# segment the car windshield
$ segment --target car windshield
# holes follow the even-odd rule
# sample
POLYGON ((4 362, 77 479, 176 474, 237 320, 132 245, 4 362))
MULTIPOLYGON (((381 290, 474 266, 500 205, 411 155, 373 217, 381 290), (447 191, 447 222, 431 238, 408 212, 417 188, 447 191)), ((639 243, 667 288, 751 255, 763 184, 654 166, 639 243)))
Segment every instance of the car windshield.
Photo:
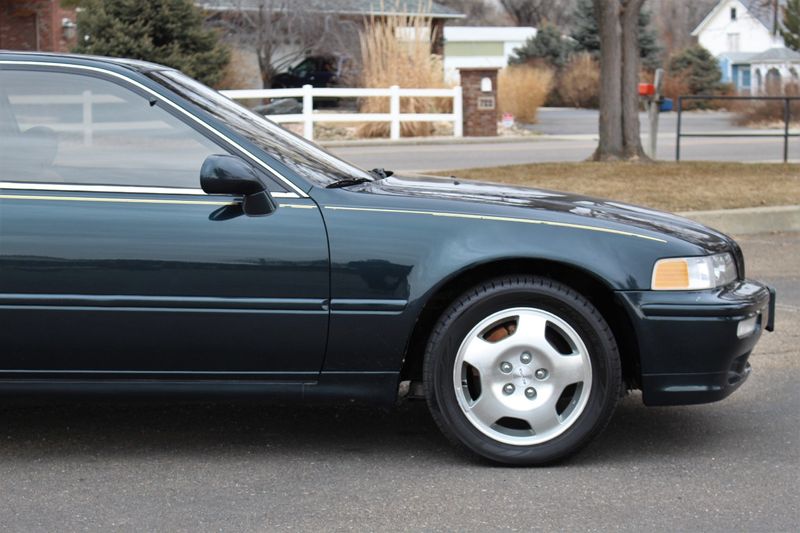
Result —
POLYGON ((147 73, 150 78, 182 96, 225 123, 231 128, 261 148, 274 158, 299 175, 310 180, 316 185, 325 186, 343 179, 363 179, 372 181, 374 177, 365 171, 332 155, 316 145, 257 114, 252 112, 216 91, 175 70, 158 70, 147 73))

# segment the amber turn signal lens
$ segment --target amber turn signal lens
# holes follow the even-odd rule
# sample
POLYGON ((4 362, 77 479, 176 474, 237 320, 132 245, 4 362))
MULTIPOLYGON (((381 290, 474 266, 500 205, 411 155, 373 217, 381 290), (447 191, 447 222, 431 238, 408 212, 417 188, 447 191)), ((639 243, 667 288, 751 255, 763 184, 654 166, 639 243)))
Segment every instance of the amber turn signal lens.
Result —
POLYGON ((665 259, 657 262, 654 269, 652 281, 652 290, 679 290, 688 289, 690 285, 689 274, 689 266, 686 259, 665 259))

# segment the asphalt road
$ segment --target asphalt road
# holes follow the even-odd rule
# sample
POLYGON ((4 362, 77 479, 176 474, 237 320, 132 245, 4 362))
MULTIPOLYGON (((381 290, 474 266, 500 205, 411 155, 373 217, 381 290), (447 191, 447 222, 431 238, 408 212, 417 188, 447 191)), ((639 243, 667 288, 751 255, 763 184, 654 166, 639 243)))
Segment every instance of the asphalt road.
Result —
MULTIPOLYGON (((330 149, 336 154, 364 168, 380 167, 397 171, 420 172, 543 162, 580 161, 590 156, 597 145, 597 111, 551 108, 540 110, 539 123, 530 128, 544 135, 529 141, 508 143, 433 144, 411 145, 406 144, 371 146, 339 146, 330 149)), ((682 138, 681 143, 682 160, 755 161, 783 161, 783 139, 769 138, 682 138)), ((735 127, 731 122, 732 114, 720 112, 690 112, 683 116, 684 131, 696 133, 707 132, 754 132, 752 129, 735 127)), ((675 159, 675 113, 663 114, 660 121, 658 153, 659 159, 671 161, 675 159)), ((794 137, 789 139, 789 160, 800 161, 800 138, 794 137)), ((644 113, 640 120, 643 132, 648 127, 644 113)), ((764 133, 773 133, 777 130, 755 130, 764 133)))
POLYGON ((727 400, 711 405, 670 408, 645 408, 636 393, 623 400, 605 434, 579 455, 561 466, 533 469, 494 467, 475 461, 453 450, 433 425, 422 402, 410 402, 393 411, 359 408, 142 404, 132 405, 62 402, 0 406, 0 529, 9 531, 148 530, 177 531, 514 530, 794 531, 800 520, 800 314, 800 233, 749 236, 740 240, 748 260, 750 276, 766 280, 779 289, 777 332, 763 338, 751 360, 755 370, 749 382, 727 400))
MULTIPOLYGON (((598 110, 567 108, 546 108, 540 108, 537 117, 537 123, 528 127, 533 131, 548 135, 569 135, 593 133, 597 132, 599 114, 598 110)), ((752 132, 752 128, 736 126, 734 123, 736 114, 722 111, 691 111, 682 113, 682 130, 687 133, 694 132, 752 132)), ((660 115, 659 124, 659 132, 664 135, 675 134, 677 125, 677 112, 667 112, 660 115)), ((642 111, 639 115, 642 131, 646 133, 648 126, 648 114, 642 111)))

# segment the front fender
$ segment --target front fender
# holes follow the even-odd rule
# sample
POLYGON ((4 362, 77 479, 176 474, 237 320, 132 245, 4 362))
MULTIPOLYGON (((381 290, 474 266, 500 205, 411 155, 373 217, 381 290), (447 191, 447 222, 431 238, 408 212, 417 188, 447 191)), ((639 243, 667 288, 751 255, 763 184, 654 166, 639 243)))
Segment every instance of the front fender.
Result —
POLYGON ((564 214, 536 211, 522 218, 518 210, 498 214, 441 209, 436 202, 418 198, 410 200, 382 198, 382 205, 365 201, 359 205, 340 201, 349 197, 371 200, 371 196, 350 194, 318 199, 328 230, 331 264, 331 321, 328 351, 324 367, 325 371, 397 371, 401 367, 405 349, 415 323, 428 300, 438 288, 461 272, 494 262, 513 260, 535 260, 563 264, 589 273, 611 290, 640 290, 649 288, 653 263, 657 258, 682 253, 668 240, 610 224, 591 226, 564 214))

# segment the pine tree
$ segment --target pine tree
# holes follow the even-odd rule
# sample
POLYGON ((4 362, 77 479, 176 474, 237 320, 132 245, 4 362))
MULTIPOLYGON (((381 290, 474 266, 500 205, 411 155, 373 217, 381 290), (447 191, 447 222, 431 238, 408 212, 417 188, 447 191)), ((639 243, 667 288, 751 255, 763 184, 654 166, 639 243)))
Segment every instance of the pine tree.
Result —
MULTIPOLYGON (((599 30, 592 0, 578 0, 575 11, 573 29, 571 36, 575 43, 575 51, 587 51, 596 59, 599 55, 600 45, 599 30)), ((642 63, 646 68, 653 69, 657 68, 661 63, 660 54, 661 50, 657 42, 657 36, 650 24, 651 16, 649 12, 643 9, 638 15, 639 45, 642 63)))
POLYGON ((561 33, 554 25, 546 24, 539 29, 534 37, 528 39, 522 47, 515 49, 513 54, 509 61, 510 64, 521 64, 530 62, 534 60, 542 60, 551 66, 558 68, 563 67, 568 60, 572 47, 571 43, 562 37, 561 33))
POLYGON ((800 0, 788 0, 786 5, 782 6, 782 25, 780 32, 787 47, 800 52, 800 0))
POLYGON ((151 0, 144 2, 133 0, 81 0, 77 21, 78 43, 73 51, 81 53, 146 60, 176 68, 208 85, 215 85, 221 78, 229 59, 229 50, 220 43, 216 33, 203 27, 203 19, 200 10, 189 0, 151 0))
POLYGON ((681 76, 687 79, 690 94, 713 94, 719 87, 721 73, 717 59, 706 49, 698 44, 685 49, 672 58, 669 65, 669 74, 673 76, 681 76))

